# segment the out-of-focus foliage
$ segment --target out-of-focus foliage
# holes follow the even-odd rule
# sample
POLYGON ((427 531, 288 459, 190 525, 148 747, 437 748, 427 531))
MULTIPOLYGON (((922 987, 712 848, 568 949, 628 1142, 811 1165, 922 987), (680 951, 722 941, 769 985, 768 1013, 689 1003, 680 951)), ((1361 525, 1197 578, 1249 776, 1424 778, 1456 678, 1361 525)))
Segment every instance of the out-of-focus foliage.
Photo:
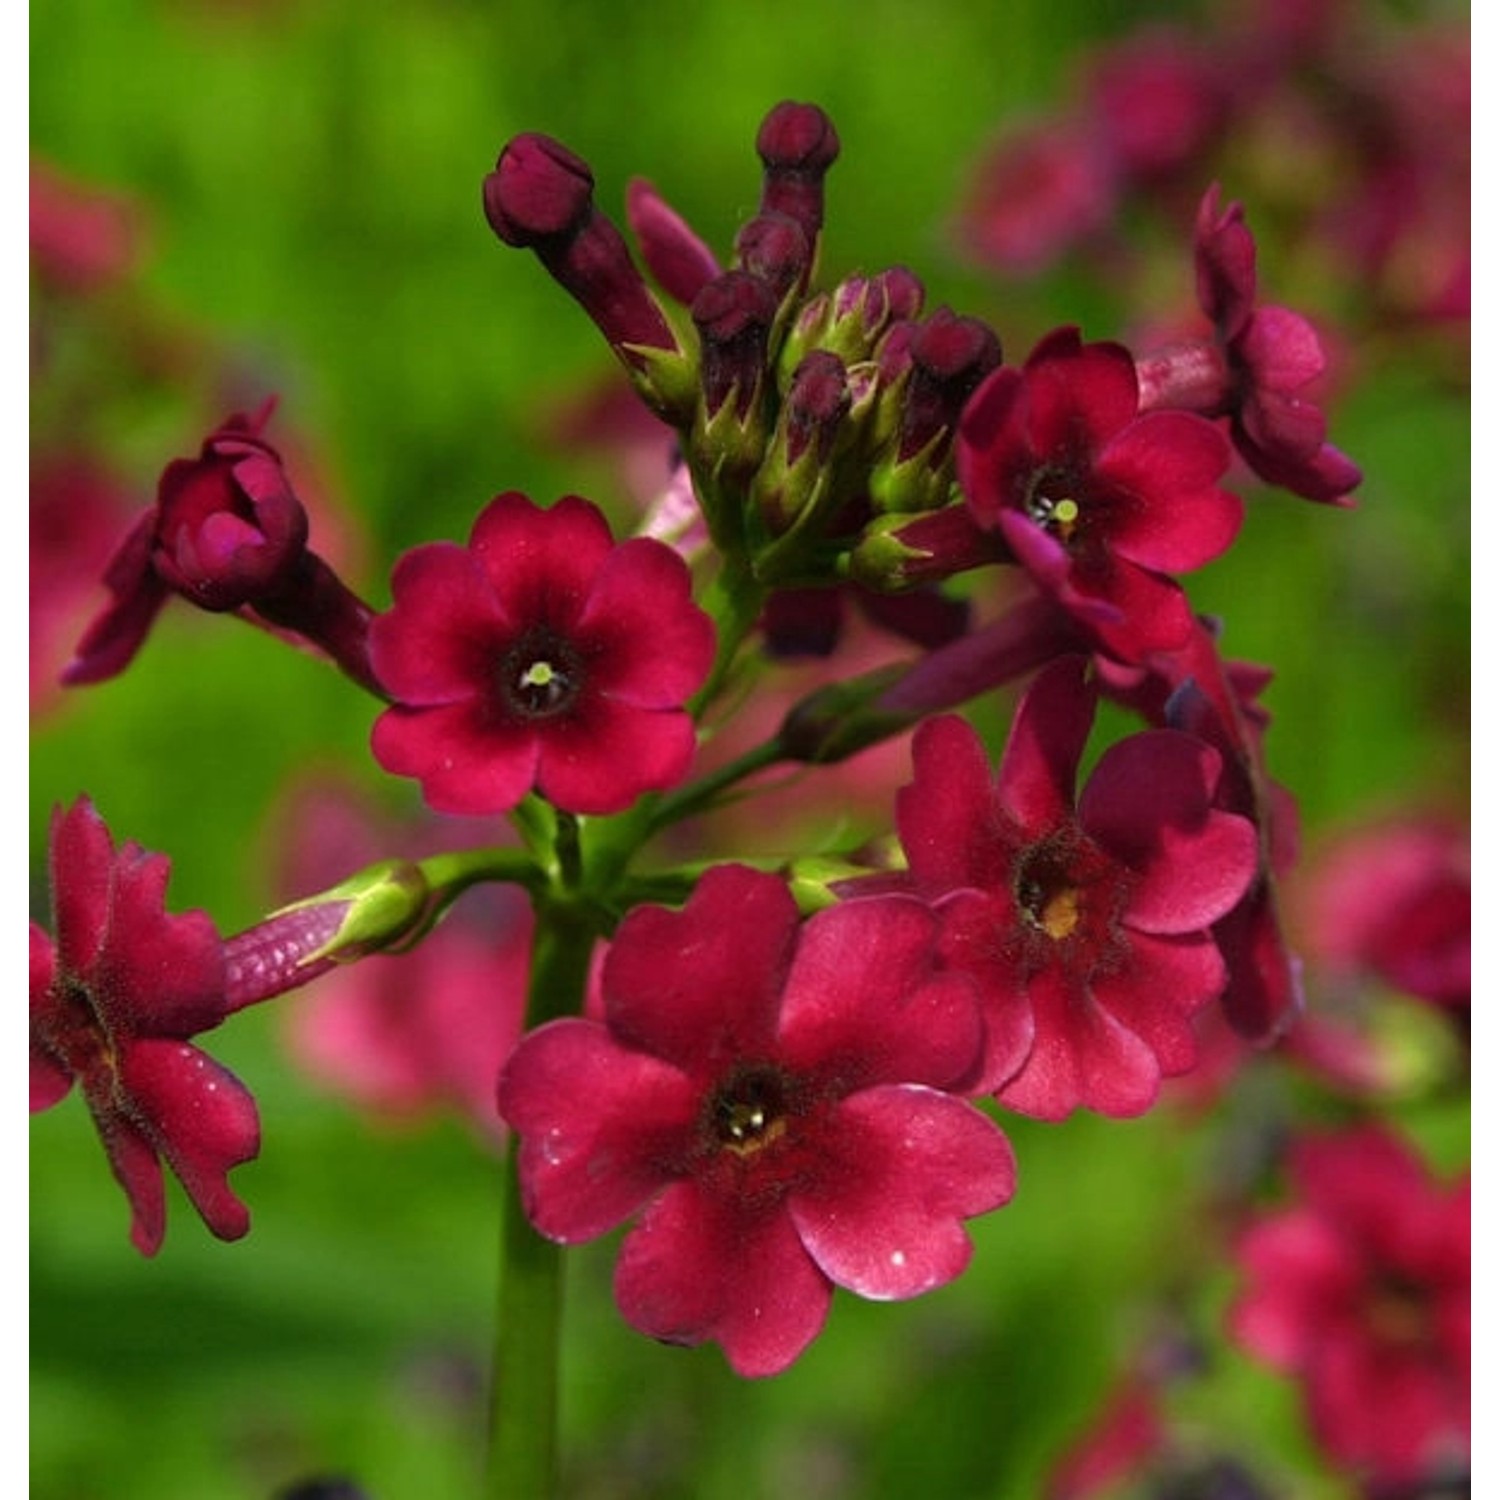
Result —
MULTIPOLYGON (((1125 337, 1190 294, 1190 221, 1160 269, 1161 304, 1135 305, 1081 265, 1006 285, 956 257, 948 226, 968 171, 997 126, 1059 100, 1079 56, 1103 36, 1186 6, 871 0, 729 6, 449 0, 386 8, 300 0, 51 0, 31 11, 31 144, 38 159, 134 202, 144 229, 136 270, 67 313, 44 352, 46 377, 33 402, 34 440, 102 450, 143 504, 166 460, 190 452, 226 411, 280 393, 272 437, 291 435, 326 494, 313 527, 345 528, 352 581, 384 608, 391 561, 415 542, 460 537, 495 492, 583 493, 623 519, 631 502, 604 458, 543 441, 556 402, 615 369, 595 330, 529 257, 500 247, 483 222, 478 185, 505 140, 522 129, 552 132, 591 162, 602 207, 621 217, 627 179, 644 174, 721 250, 758 193, 755 125, 779 98, 815 100, 836 120, 844 150, 828 181, 825 272, 912 265, 937 303, 988 317, 1017 361, 1047 326, 1081 321, 1089 338, 1125 337)), ((255 1089, 264 1122, 263 1158, 236 1175, 255 1225, 241 1244, 212 1242, 174 1188, 166 1249, 150 1263, 129 1249, 125 1209, 77 1100, 32 1120, 32 1494, 42 1500, 268 1500, 297 1477, 348 1473, 381 1500, 465 1495, 478 1466, 497 1215, 498 1169, 459 1120, 381 1131, 316 1092, 287 1066, 277 1014, 255 1012, 227 1027, 214 1052, 255 1089)), ((749 1385, 729 1375, 717 1350, 660 1349, 626 1330, 608 1297, 612 1241, 574 1254, 562 1422, 572 1496, 1032 1496, 1164 1309, 1182 1312, 1208 1364, 1190 1416, 1232 1452, 1256 1456, 1274 1494, 1334 1500, 1346 1492, 1320 1468, 1292 1389, 1228 1348, 1215 1321, 1228 1273, 1213 1261, 1213 1206, 1263 1166, 1264 1122, 1338 1109, 1300 1080, 1269 1073, 1207 1120, 1166 1108, 1140 1121, 1006 1122, 1022 1166, 1016 1203, 977 1225, 973 1268, 943 1293, 896 1308, 837 1301, 828 1334, 783 1378, 749 1385)), ((1233 554, 1188 583, 1195 606, 1223 617, 1227 653, 1272 665, 1270 767, 1298 795, 1309 840, 1374 808, 1461 802, 1468 764, 1468 414, 1463 352, 1391 336, 1353 351, 1330 435, 1366 472, 1352 513, 1257 490, 1233 554)), ((399 812, 416 794, 377 775, 366 744, 374 705, 326 666, 231 621, 171 608, 128 674, 37 713, 31 759, 32 869, 40 870, 49 808, 87 790, 117 832, 173 857, 172 907, 205 906, 225 932, 250 924, 277 899, 268 830, 279 791, 306 766, 339 764, 399 812)), ((1416 1092, 1391 1110, 1442 1168, 1467 1156, 1467 1102, 1416 1092)), ((1276 301, 1277 231, 1246 202, 1276 301)))

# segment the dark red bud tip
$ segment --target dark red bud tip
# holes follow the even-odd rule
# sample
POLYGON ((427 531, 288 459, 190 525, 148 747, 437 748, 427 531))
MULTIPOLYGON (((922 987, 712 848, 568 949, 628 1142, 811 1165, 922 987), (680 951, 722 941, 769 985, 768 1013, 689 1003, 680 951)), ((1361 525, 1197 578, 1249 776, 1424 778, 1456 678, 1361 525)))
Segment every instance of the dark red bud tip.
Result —
POLYGON ((769 327, 776 314, 777 302, 769 287, 757 277, 744 272, 729 271, 707 284, 693 301, 691 315, 706 345, 734 344, 751 329, 769 327))
POLYGON ((768 169, 794 170, 820 175, 831 166, 839 154, 840 142, 832 122, 822 109, 815 105, 783 101, 770 111, 760 127, 756 144, 761 160, 768 169))
POLYGON ((795 464, 811 444, 817 442, 819 462, 826 462, 835 432, 852 404, 846 368, 837 355, 825 350, 814 350, 803 359, 793 375, 786 399, 786 418, 788 433, 788 461, 795 464))
POLYGON ((502 241, 517 248, 529 248, 577 233, 587 220, 592 207, 593 175, 587 164, 557 141, 539 133, 525 133, 510 141, 499 156, 496 167, 485 179, 483 193, 485 214, 492 228, 502 241))
POLYGON ((932 376, 944 381, 970 375, 974 384, 1002 362, 1002 351, 999 338, 989 326, 977 319, 955 315, 947 309, 938 309, 917 331, 909 348, 913 362, 932 376))
POLYGON ((759 214, 743 226, 736 238, 736 251, 741 267, 767 283, 780 298, 798 282, 809 265, 811 257, 807 237, 800 224, 785 215, 774 213, 759 214))
POLYGON ((877 278, 884 290, 891 319, 915 319, 920 313, 925 295, 924 285, 914 272, 905 267, 896 266, 879 273, 877 278))
POLYGON ((706 409, 712 417, 732 392, 737 390, 736 414, 743 419, 764 376, 769 331, 777 311, 779 298, 765 282, 744 271, 728 271, 704 287, 692 304, 691 313, 702 343, 700 378, 706 409))

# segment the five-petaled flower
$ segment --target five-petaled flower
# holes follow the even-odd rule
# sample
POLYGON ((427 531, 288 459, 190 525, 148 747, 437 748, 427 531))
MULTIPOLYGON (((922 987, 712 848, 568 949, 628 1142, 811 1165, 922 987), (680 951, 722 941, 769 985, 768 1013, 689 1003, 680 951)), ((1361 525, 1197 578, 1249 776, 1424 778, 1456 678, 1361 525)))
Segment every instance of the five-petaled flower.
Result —
POLYGON ((933 905, 942 921, 941 960, 979 983, 989 1036, 983 1083, 1007 1106, 1037 1118, 1060 1119, 1079 1106, 1119 1118, 1139 1114, 1155 1102, 1162 1077, 1186 1072, 1197 1060, 1191 1017, 1226 986, 1225 964, 1208 928, 1239 901, 1257 868, 1257 838, 1250 821, 1213 805, 1222 759, 1214 748, 1179 730, 1147 730, 1118 742, 1105 751, 1075 804, 1074 784, 1093 720, 1095 695, 1085 680, 1083 658, 1066 658, 1039 674, 1019 708, 998 773, 992 775, 982 741, 967 721, 949 714, 923 723, 913 741, 914 781, 897 795, 897 825, 910 868, 903 877, 876 877, 887 886, 902 885, 933 905))
POLYGON ((33 1113, 61 1101, 76 1079, 99 1130, 110 1163, 132 1206, 132 1242, 147 1256, 160 1248, 166 1222, 161 1159, 173 1168, 211 1232, 223 1239, 240 1238, 249 1227, 248 1211, 227 1185, 227 1170, 258 1155, 259 1125, 255 1103, 243 1084, 187 1040, 218 1025, 230 1010, 223 945, 208 916, 199 910, 169 916, 163 907, 170 861, 127 841, 116 851, 105 823, 85 797, 67 809, 54 811, 50 849, 54 940, 33 922, 30 932, 30 1094, 33 1113))
POLYGON ((1295 1145, 1289 1165, 1297 1201, 1261 1217, 1244 1232, 1236 1255, 1247 1280, 1229 1313, 1230 1331, 1251 1353, 1301 1381, 1312 1429, 1329 1456, 1382 1484, 1414 1484, 1465 1462, 1470 1426, 1470 1190, 1467 1176, 1451 1186, 1437 1182, 1409 1147, 1382 1125, 1369 1124, 1339 1133, 1305 1138, 1295 1145))
POLYGON ((372 752, 386 771, 420 778, 426 803, 439 811, 474 815, 509 811, 534 787, 555 806, 577 814, 620 812, 645 792, 671 787, 687 773, 696 746, 693 721, 683 706, 706 678, 715 652, 713 622, 692 602, 689 570, 672 548, 647 537, 614 543, 606 519, 589 501, 568 495, 546 510, 512 491, 494 499, 476 520, 467 547, 445 541, 417 547, 398 561, 392 577, 393 607, 371 626, 371 656, 376 673, 395 702, 373 726, 372 752))
POLYGON ((1193 620, 1185 593, 1171 575, 1198 567, 1220 555, 1232 542, 1243 518, 1240 499, 1217 487, 1229 464, 1229 445, 1213 423, 1190 412, 1141 412, 1135 364, 1124 346, 1107 342, 1083 343, 1076 328, 1060 328, 1043 338, 1020 369, 1004 366, 990 374, 971 397, 960 424, 956 448, 958 479, 978 524, 998 532, 1035 579, 1093 632, 1107 651, 1125 661, 1183 645, 1193 620))
POLYGON ((912 1298, 959 1275, 973 1250, 961 1221, 1007 1203, 1014 1189, 1013 1152, 995 1123, 951 1091, 972 1081, 982 1048, 983 1024, 968 980, 932 967, 937 922, 921 902, 900 894, 835 905, 802 922, 787 886, 774 876, 731 864, 710 869, 681 911, 640 906, 623 921, 602 967, 603 1020, 565 1017, 524 1037, 500 1077, 500 1111, 521 1139, 519 1163, 527 1214, 544 1235, 568 1243, 590 1240, 644 1209, 623 1247, 614 1280, 618 1305, 633 1327, 667 1342, 718 1341, 737 1373, 768 1376, 789 1366, 821 1330, 835 1284, 874 1299, 912 1298))

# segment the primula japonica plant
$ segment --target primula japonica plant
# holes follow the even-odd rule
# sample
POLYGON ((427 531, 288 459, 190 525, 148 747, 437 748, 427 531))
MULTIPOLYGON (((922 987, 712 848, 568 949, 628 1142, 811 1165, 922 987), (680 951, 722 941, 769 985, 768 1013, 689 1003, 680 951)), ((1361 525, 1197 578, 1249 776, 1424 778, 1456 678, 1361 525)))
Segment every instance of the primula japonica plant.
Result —
MULTIPOLYGON (((251 1221, 227 1179, 277 1128, 196 1042, 242 1009, 425 941, 467 889, 494 882, 528 903, 529 970, 520 1040, 508 1019, 490 1085, 491 1137, 506 1140, 507 1197, 493 1385, 490 1493, 541 1496, 552 1491, 562 1249, 625 1225, 614 1292, 625 1323, 667 1344, 715 1343, 742 1376, 784 1372, 821 1333, 836 1287, 874 1301, 917 1297, 960 1277, 974 1252, 966 1224, 1026 1193, 1005 1120, 1140 1116, 1198 1062, 1198 1023, 1216 1008, 1243 1043, 1269 1048, 1298 1018, 1303 998, 1277 895, 1295 848, 1295 804, 1267 772, 1264 671, 1221 654, 1222 626, 1196 614, 1182 577, 1232 547, 1247 509, 1228 479, 1236 448, 1264 480, 1344 506, 1360 478, 1297 392, 1320 358, 1308 323, 1258 303, 1245 211, 1209 187, 1183 263, 1215 328, 1204 341, 1139 351, 1062 326, 1014 361, 986 321, 927 303, 920 277, 901 265, 820 285, 825 178, 841 149, 833 122, 813 104, 781 103, 761 123, 759 204, 722 255, 641 179, 625 195, 639 259, 600 205, 588 164, 549 136, 518 135, 483 182, 483 213, 501 243, 529 251, 596 324, 676 455, 674 480, 633 535, 577 494, 543 501, 509 490, 479 504, 467 540, 431 539, 395 561, 385 610, 358 598, 321 556, 275 444, 271 407, 227 417, 194 458, 176 460, 107 569, 108 598, 63 675, 77 686, 123 671, 169 598, 241 618, 322 656, 372 699, 370 751, 380 769, 416 782, 429 808, 495 829, 494 840, 374 863, 226 938, 205 913, 166 910, 167 858, 114 840, 87 796, 53 817, 51 931, 31 928, 32 1107, 52 1107, 77 1083, 130 1205, 135 1246, 154 1255, 164 1236, 163 1161, 215 1236, 237 1239, 251 1221), (696 820, 785 771, 834 785, 840 761, 912 731, 910 780, 889 809, 890 842, 753 860, 696 843, 696 820), (708 770, 702 748, 775 683, 778 656, 813 616, 830 673, 764 737, 708 770), (839 672, 836 606, 850 600, 904 628, 911 645, 874 671, 839 672), (966 709, 1014 708, 997 760, 966 709), (1141 724, 1100 748, 1095 715, 1104 702, 1141 724)), ((1250 1293, 1239 1321, 1269 1358, 1301 1360, 1289 1339, 1264 1338, 1272 1296, 1250 1293)))

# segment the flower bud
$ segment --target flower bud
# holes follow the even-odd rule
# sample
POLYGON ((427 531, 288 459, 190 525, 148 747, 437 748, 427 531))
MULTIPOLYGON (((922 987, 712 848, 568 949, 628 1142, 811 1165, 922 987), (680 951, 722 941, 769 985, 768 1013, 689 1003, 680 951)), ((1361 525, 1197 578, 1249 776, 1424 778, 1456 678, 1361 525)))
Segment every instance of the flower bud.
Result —
POLYGON ((392 947, 418 934, 430 912, 433 894, 419 866, 396 858, 371 866, 329 890, 284 907, 255 926, 224 942, 229 1009, 235 1010, 301 986, 333 967, 392 947))
POLYGON ((815 349, 797 369, 779 413, 776 430, 754 482, 752 492, 764 526, 772 536, 780 536, 795 525, 808 526, 825 497, 837 498, 832 481, 832 461, 835 442, 850 408, 850 392, 843 364, 836 355, 815 349))
POLYGON ((682 414, 680 369, 688 360, 663 311, 645 283, 618 228, 593 203, 593 176, 585 161, 545 134, 521 134, 507 144, 483 185, 484 212, 493 230, 505 244, 534 251, 547 271, 582 306, 629 369, 641 397, 670 420, 682 414))
POLYGON ((818 106, 787 101, 776 105, 765 118, 757 135, 757 149, 764 166, 761 212, 784 213, 802 227, 810 246, 815 246, 823 221, 823 179, 839 153, 839 140, 831 120, 818 106))

